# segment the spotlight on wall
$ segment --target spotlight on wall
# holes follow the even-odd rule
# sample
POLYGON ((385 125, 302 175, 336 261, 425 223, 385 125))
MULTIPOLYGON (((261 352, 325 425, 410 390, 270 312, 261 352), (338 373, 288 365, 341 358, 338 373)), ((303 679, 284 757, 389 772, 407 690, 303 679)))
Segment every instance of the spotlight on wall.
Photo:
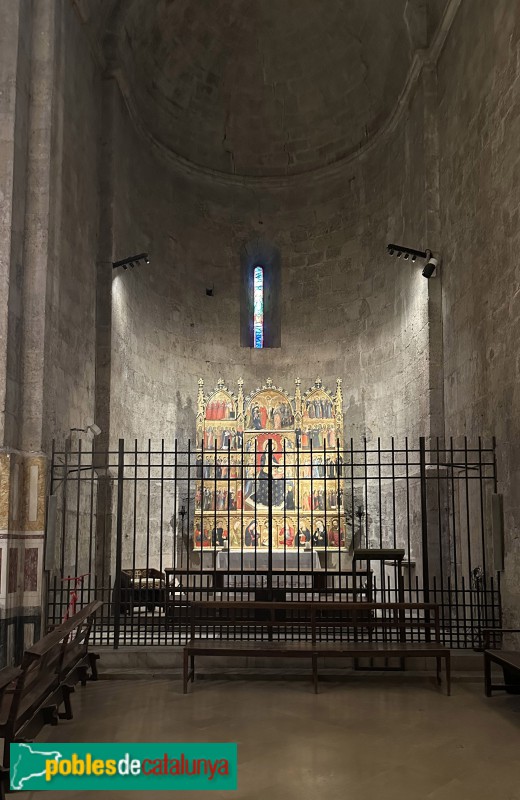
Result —
POLYGON ((397 258, 404 257, 404 260, 411 258, 412 263, 416 262, 417 258, 423 259, 425 263, 421 274, 427 279, 431 278, 439 264, 439 257, 434 257, 431 251, 429 250, 422 251, 400 245, 388 244, 387 247, 387 251, 390 256, 396 255, 397 258))
POLYGON ((138 264, 143 261, 144 263, 149 264, 150 262, 148 253, 141 253, 120 260, 113 263, 113 269, 121 267, 126 270, 129 266, 132 268, 138 264))
POLYGON ((422 272, 423 277, 427 278, 427 279, 431 278, 434 272, 438 265, 438 259, 432 256, 430 251, 427 251, 427 260, 422 272))

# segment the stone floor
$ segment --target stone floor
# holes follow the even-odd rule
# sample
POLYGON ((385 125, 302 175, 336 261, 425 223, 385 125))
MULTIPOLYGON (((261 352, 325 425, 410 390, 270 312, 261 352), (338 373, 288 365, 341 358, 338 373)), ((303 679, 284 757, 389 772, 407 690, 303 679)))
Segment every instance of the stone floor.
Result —
MULTIPOLYGON (((101 681, 78 690, 74 696, 75 719, 44 730, 40 741, 237 741, 239 748, 239 787, 237 792, 108 792, 114 800, 174 797, 180 800, 226 797, 241 800, 443 800, 520 800, 520 697, 505 696, 483 697, 482 682, 455 681, 452 696, 448 697, 427 678, 375 674, 351 677, 348 681, 322 682, 318 696, 313 694, 309 681, 201 679, 190 694, 183 696, 179 680, 101 681)), ((58 800, 84 800, 91 792, 47 792, 42 797, 58 800)), ((16 793, 17 800, 35 798, 37 793, 16 793)))

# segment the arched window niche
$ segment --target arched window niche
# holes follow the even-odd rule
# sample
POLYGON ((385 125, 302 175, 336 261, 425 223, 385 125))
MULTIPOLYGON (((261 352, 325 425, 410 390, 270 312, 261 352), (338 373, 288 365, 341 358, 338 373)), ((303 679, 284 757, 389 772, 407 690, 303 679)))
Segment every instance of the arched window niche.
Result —
POLYGON ((243 246, 240 256, 241 268, 240 296, 241 318, 241 346, 255 349, 276 348, 281 346, 280 292, 281 286, 281 266, 279 249, 274 245, 263 239, 254 239, 243 246))

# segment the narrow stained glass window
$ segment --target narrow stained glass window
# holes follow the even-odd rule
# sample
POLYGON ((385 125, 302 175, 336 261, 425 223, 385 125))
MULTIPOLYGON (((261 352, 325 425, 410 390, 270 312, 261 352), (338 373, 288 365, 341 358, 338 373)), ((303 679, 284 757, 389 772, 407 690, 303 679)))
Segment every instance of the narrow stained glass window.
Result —
POLYGON ((263 348, 264 342, 264 271, 262 266, 255 266, 253 280, 253 314, 254 346, 255 349, 263 348))

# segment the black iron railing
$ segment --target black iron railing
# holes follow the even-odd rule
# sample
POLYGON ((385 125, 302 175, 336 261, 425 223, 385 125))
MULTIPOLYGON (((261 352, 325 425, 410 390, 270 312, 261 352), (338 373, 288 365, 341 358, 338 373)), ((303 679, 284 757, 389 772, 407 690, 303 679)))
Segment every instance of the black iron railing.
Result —
POLYGON ((283 445, 277 452, 272 445, 246 450, 243 441, 210 450, 161 442, 158 447, 120 440, 117 449, 100 454, 79 444, 76 450, 53 451, 50 489, 56 516, 48 520, 46 563, 49 569, 47 610, 49 625, 61 621, 71 601, 69 577, 84 575, 74 601, 79 609, 95 597, 106 601, 94 634, 98 642, 115 646, 181 644, 186 638, 187 604, 190 599, 316 600, 438 603, 443 641, 453 647, 479 647, 481 629, 501 626, 500 575, 494 571, 491 498, 497 491, 495 444, 451 439, 446 442, 421 439, 415 444, 383 441, 326 445, 322 448, 283 445))

